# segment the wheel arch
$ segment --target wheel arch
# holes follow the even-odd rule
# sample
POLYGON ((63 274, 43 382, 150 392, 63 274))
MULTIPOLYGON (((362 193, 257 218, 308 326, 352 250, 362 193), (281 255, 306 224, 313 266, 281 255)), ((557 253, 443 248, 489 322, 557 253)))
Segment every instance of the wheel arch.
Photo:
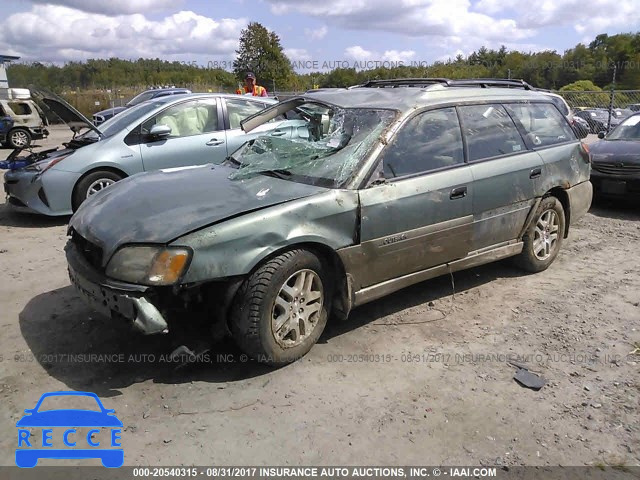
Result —
POLYGON ((123 178, 130 176, 121 169, 114 166, 108 165, 101 165, 99 166, 94 166, 90 169, 82 173, 82 174, 76 181, 71 192, 71 198, 72 200, 76 192, 81 181, 89 175, 96 172, 101 171, 107 171, 119 175, 123 178))
POLYGON ((569 196, 564 187, 560 186, 557 186, 552 188, 543 195, 543 198, 547 197, 552 196, 558 199, 563 207, 565 218, 565 225, 564 238, 567 238, 569 233, 569 228, 571 217, 571 208, 570 203, 569 196))
MULTIPOLYGON (((332 278, 333 283, 331 303, 332 313, 336 314, 339 318, 346 318, 351 308, 350 294, 351 290, 348 285, 346 271, 343 263, 336 251, 330 245, 316 241, 302 240, 297 242, 293 242, 268 253, 255 261, 249 272, 241 277, 243 282, 248 278, 265 263, 289 251, 303 249, 317 255, 321 262, 326 265, 332 278)), ((229 326, 230 317, 226 314, 231 306, 236 299, 239 292, 241 282, 233 282, 228 285, 232 290, 226 297, 225 304, 222 308, 225 317, 225 323, 229 326)))

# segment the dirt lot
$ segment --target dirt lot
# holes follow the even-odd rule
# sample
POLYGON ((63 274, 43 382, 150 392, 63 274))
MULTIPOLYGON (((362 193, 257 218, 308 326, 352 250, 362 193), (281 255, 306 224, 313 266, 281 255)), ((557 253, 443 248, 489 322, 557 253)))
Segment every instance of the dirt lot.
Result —
POLYGON ((329 325, 319 344, 302 360, 278 371, 244 360, 230 341, 214 346, 203 362, 180 368, 163 358, 177 345, 173 337, 144 337, 91 311, 69 285, 63 251, 67 218, 53 219, 12 213, 5 204, 0 205, 0 329, 1 465, 14 464, 15 423, 43 392, 69 389, 96 392, 124 423, 123 441, 126 465, 219 464, 257 465, 346 464, 404 465, 410 464, 573 465, 596 464, 640 464, 640 353, 640 206, 598 203, 569 236, 558 259, 547 272, 526 276, 506 261, 454 274, 455 287, 447 276, 423 283, 355 310, 348 321, 329 325), (516 369, 505 361, 509 354, 549 380, 539 392, 523 388, 512 379, 516 369))

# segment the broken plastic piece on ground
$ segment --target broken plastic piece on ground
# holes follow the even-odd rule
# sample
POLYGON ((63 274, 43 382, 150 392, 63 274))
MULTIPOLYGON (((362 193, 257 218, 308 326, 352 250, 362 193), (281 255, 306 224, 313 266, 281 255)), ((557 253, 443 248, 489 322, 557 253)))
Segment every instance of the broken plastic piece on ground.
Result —
POLYGON ((541 389, 547 382, 547 380, 531 372, 524 368, 518 368, 514 377, 515 380, 524 387, 530 388, 536 390, 541 389))
POLYGON ((173 361, 182 360, 186 363, 195 361, 196 357, 195 353, 185 345, 181 345, 174 350, 170 355, 170 359, 173 361))

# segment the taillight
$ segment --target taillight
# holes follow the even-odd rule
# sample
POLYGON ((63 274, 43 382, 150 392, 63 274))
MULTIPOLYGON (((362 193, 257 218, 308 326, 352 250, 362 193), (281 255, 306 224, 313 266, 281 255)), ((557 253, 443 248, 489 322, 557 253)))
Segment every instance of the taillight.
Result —
POLYGON ((591 158, 588 144, 581 142, 580 145, 580 153, 583 159, 586 163, 590 163, 591 162, 591 158))

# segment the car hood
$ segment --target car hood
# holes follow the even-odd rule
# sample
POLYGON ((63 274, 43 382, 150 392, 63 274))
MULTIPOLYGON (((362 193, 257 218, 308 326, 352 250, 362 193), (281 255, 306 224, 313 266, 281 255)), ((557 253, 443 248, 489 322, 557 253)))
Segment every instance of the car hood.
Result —
POLYGON ((71 128, 74 132, 83 128, 88 128, 95 131, 100 135, 101 132, 95 125, 80 112, 58 96, 45 90, 39 89, 32 89, 32 96, 52 111, 65 123, 71 128))
POLYGON ((69 222, 69 227, 88 240, 102 247, 105 261, 122 245, 132 243, 149 243, 164 244, 193 231, 229 218, 274 205, 324 192, 326 188, 293 182, 260 174, 241 180, 232 180, 228 178, 237 169, 224 165, 209 165, 178 168, 138 174, 123 180, 83 203, 69 222))
POLYGON ((101 412, 86 410, 74 410, 53 410, 34 413, 30 415, 26 415, 17 422, 16 426, 21 427, 103 427, 121 427, 122 423, 117 417, 101 412))
POLYGON ((621 162, 631 164, 640 164, 640 141, 610 140, 604 139, 591 144, 589 149, 592 157, 592 161, 604 163, 621 162))

